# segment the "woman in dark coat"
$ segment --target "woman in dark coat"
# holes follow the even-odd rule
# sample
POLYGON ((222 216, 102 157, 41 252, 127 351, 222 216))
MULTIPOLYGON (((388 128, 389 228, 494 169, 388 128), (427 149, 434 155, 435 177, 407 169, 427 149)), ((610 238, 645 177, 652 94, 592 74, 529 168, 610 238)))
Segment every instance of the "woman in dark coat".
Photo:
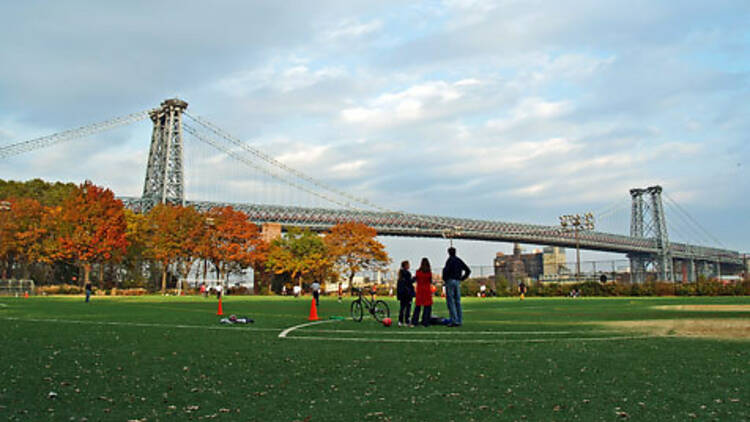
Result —
POLYGON ((397 297, 400 303, 399 318, 398 326, 404 326, 409 324, 409 320, 411 308, 412 299, 415 295, 413 284, 413 279, 409 269, 410 266, 408 261, 402 261, 397 284, 397 297))

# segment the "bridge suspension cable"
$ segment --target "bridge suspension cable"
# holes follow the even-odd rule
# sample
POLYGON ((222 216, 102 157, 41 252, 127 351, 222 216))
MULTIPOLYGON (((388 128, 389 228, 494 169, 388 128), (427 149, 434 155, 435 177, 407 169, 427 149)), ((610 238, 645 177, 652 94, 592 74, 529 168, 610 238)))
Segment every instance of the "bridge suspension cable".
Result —
POLYGON ((279 161, 267 154, 249 145, 221 129, 216 125, 204 119, 185 112, 184 114, 197 123, 215 134, 236 146, 241 148, 256 157, 299 178, 312 185, 340 196, 352 202, 362 205, 384 212, 394 212, 385 208, 379 206, 366 199, 355 196, 324 183, 306 174, 279 161))
MULTIPOLYGON (((220 143, 191 125, 183 122, 183 129, 201 141, 210 145, 246 165, 290 186, 329 202, 359 212, 366 212, 366 209, 352 205, 355 204, 363 205, 381 212, 405 217, 435 226, 444 228, 445 237, 449 238, 464 229, 437 217, 430 217, 391 210, 377 205, 370 201, 353 195, 331 186, 285 164, 256 148, 252 147, 205 119, 191 114, 185 111, 186 116, 206 130, 236 147, 269 164, 274 168, 281 169, 294 177, 287 177, 267 169, 247 157, 220 143), (294 178, 328 192, 328 194, 318 192, 294 180, 294 178)), ((548 227, 530 227, 525 230, 514 230, 512 234, 521 235, 527 234, 534 235, 548 235, 560 232, 559 228, 550 226, 548 227)), ((491 233, 492 230, 479 230, 473 229, 471 233, 491 233)))
POLYGON ((139 121, 147 119, 151 110, 146 110, 137 112, 84 126, 33 139, 12 144, 0 147, 0 159, 4 159, 13 156, 47 147, 60 143, 80 138, 139 121))
POLYGON ((673 199, 665 192, 664 195, 667 199, 669 203, 673 204, 677 211, 685 216, 696 227, 703 233, 712 241, 717 245, 723 248, 727 247, 718 239, 714 236, 706 229, 695 219, 678 203, 673 199))
POLYGON ((287 177, 275 173, 263 167, 258 165, 251 160, 235 152, 218 142, 203 134, 195 128, 190 125, 183 122, 182 126, 185 131, 201 141, 225 153, 229 156, 261 172, 290 186, 315 196, 326 201, 336 204, 343 207, 357 211, 361 210, 349 204, 319 193, 313 190, 299 184, 287 177))

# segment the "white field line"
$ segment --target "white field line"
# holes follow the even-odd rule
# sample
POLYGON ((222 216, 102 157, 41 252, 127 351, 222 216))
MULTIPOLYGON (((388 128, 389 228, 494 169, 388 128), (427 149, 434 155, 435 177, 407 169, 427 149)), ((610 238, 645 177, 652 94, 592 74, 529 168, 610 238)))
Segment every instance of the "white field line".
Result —
POLYGON ((365 333, 375 335, 407 335, 411 336, 430 335, 548 335, 563 334, 567 335, 571 334, 604 333, 622 333, 622 331, 614 330, 593 330, 571 331, 465 331, 461 330, 439 331, 425 331, 430 329, 415 328, 414 330, 404 330, 394 331, 380 330, 376 331, 350 330, 322 329, 307 329, 299 331, 302 333, 365 333))
POLYGON ((280 338, 287 338, 287 335, 294 330, 308 326, 321 324, 325 323, 336 322, 340 320, 318 320, 320 321, 315 321, 297 325, 292 327, 290 327, 282 331, 278 336, 280 338))
POLYGON ((0 302, 0 307, 4 308, 8 306, 7 304, 1 303, 0 302))
POLYGON ((377 338, 364 338, 328 337, 298 336, 284 337, 288 339, 301 340, 328 341, 353 342, 399 343, 453 343, 466 344, 470 343, 485 344, 512 343, 539 343, 562 342, 611 341, 657 338, 668 338, 677 336, 665 335, 641 335, 638 336, 600 337, 584 338, 545 338, 523 339, 466 339, 462 340, 456 339, 399 339, 377 338))
POLYGON ((158 328, 199 329, 212 330, 257 331, 279 331, 279 328, 267 328, 245 327, 240 329, 229 326, 208 326, 194 325, 172 324, 144 323, 113 321, 97 321, 77 320, 55 319, 22 318, 14 317, 0 317, 0 320, 31 322, 43 322, 60 323, 109 326, 127 326, 131 327, 158 328))

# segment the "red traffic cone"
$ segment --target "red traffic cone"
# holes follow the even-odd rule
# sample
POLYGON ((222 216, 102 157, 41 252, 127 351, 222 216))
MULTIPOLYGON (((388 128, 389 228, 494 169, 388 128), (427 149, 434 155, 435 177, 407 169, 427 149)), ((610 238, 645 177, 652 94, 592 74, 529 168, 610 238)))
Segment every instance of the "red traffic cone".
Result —
POLYGON ((312 321, 316 321, 320 319, 319 318, 317 312, 317 307, 315 301, 313 297, 311 304, 310 312, 308 320, 312 321))
POLYGON ((223 315, 222 302, 222 298, 220 297, 219 296, 218 307, 217 315, 221 316, 223 315))

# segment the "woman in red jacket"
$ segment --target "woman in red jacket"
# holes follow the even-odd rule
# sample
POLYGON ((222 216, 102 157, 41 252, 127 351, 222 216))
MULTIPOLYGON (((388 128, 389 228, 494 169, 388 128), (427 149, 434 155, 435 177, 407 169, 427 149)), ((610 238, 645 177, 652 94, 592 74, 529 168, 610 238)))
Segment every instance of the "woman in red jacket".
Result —
POLYGON ((433 302, 432 293, 432 274, 430 264, 428 258, 422 258, 420 266, 415 275, 416 283, 416 294, 415 309, 412 318, 411 324, 414 325, 418 324, 420 312, 423 308, 421 324, 426 327, 430 325, 431 314, 431 310, 433 302))

